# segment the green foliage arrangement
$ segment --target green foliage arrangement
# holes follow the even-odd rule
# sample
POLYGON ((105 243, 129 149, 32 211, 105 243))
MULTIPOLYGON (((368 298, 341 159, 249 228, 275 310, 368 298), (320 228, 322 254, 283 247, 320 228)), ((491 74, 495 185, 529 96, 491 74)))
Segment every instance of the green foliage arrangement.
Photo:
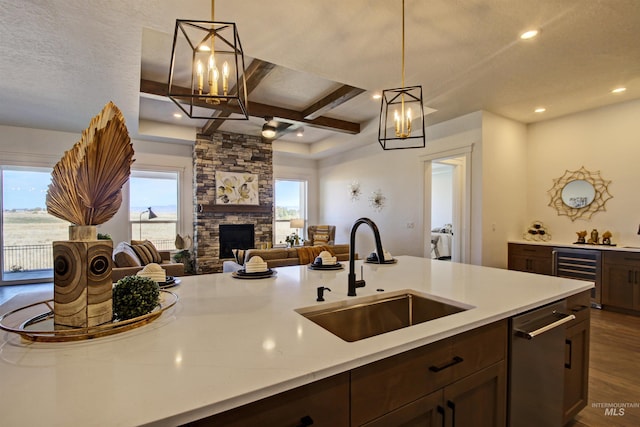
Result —
POLYGON ((190 274, 195 274, 196 270, 195 269, 195 261, 192 257, 192 255, 190 251, 186 249, 183 249, 174 254, 173 258, 175 262, 182 263, 184 264, 184 269, 185 273, 190 274))
POLYGON ((119 280, 113 289, 113 295, 112 295, 114 319, 125 320, 144 315, 152 311, 159 304, 159 285, 154 281, 149 278, 140 276, 128 276, 119 280))

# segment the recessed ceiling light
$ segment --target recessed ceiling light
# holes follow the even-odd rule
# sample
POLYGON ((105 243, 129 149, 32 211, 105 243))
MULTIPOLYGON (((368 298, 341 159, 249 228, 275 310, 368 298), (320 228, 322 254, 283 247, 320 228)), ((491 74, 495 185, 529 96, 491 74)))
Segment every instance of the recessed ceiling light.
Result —
POLYGON ((621 93, 626 91, 626 88, 624 87, 619 87, 612 90, 611 93, 618 94, 616 93, 621 93))
POLYGON ((175 118, 182 118, 182 114, 178 113, 174 113, 173 116, 175 118))
POLYGON ((544 107, 539 107, 534 110, 535 113, 542 113, 546 111, 546 108, 544 107))
POLYGON ((298 137, 303 137, 304 133, 304 129, 305 128, 301 127, 297 130, 296 135, 298 137))
POLYGON ((372 95, 372 99, 377 100, 381 99, 381 97, 382 97, 380 93, 375 93, 372 95))
POLYGON ((531 39, 535 37, 539 34, 539 30, 533 29, 534 30, 529 30, 521 34, 520 37, 521 39, 526 40, 531 39))

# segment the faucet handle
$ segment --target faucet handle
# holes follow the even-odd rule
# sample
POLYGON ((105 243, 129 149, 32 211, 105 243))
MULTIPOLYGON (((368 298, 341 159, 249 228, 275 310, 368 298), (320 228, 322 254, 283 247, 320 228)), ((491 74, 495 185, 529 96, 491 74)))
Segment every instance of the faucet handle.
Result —
POLYGON ((365 287, 366 283, 363 277, 363 267, 361 264, 361 272, 360 270, 361 275, 361 279, 355 281, 355 286, 356 288, 365 287))

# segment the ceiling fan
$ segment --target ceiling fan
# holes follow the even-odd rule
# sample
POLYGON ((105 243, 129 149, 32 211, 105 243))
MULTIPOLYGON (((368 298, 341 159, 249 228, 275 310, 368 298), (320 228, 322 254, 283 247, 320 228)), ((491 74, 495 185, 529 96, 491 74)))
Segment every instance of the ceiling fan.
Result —
POLYGON ((265 118, 265 122, 262 127, 261 135, 265 138, 270 140, 274 140, 286 134, 296 131, 299 127, 290 122, 276 121, 273 117, 267 116, 265 118))

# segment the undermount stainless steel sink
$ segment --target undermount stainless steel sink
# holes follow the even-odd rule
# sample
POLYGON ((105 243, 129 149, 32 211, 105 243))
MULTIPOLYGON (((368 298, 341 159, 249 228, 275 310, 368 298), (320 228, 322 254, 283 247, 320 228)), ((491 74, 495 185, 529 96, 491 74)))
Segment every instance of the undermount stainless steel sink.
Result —
POLYGON ((347 301, 297 309, 295 311, 347 342, 352 342, 425 322, 467 310, 474 307, 460 303, 437 299, 416 293, 415 291, 407 290, 347 301))

